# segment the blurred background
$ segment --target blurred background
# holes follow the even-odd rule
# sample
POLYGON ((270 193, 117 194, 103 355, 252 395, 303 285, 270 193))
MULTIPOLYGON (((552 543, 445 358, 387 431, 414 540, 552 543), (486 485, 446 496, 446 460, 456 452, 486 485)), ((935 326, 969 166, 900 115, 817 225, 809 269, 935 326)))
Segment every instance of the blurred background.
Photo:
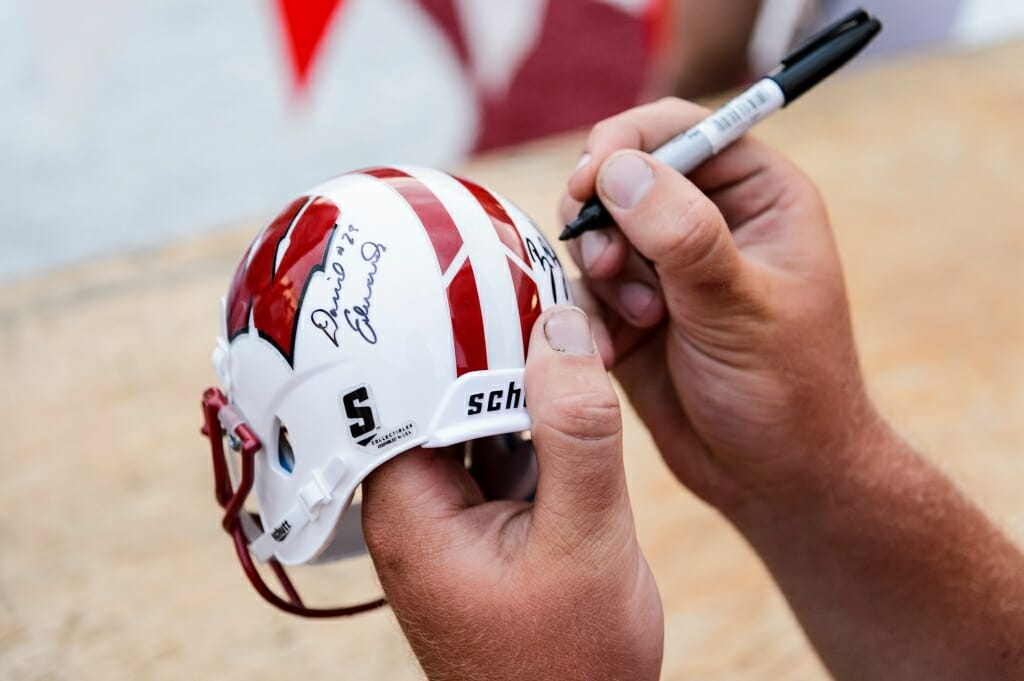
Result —
MULTIPOLYGON (((352 168, 397 162, 438 165, 484 183, 515 201, 553 238, 556 203, 593 122, 643 101, 674 94, 713 104, 769 68, 804 36, 855 6, 845 0, 280 0, 0 0, 0 554, 0 681, 322 678, 412 680, 422 676, 387 608, 351 621, 306 621, 274 611, 251 590, 219 525, 207 444, 199 435, 201 391, 216 380, 210 361, 220 299, 246 246, 268 219, 303 189, 352 168)), ((1017 542, 1024 542, 1024 313, 1024 124, 1024 3, 1019 0, 863 0, 886 28, 862 57, 754 132, 793 158, 823 190, 844 264, 857 340, 870 391, 880 407, 1017 542)), ((667 474, 644 428, 627 406, 624 416, 627 473, 640 539, 666 604, 666 681, 823 681, 827 677, 755 555, 715 513, 691 497, 667 474)), ((307 577, 324 602, 353 601, 378 593, 371 566, 365 561, 346 567, 312 567, 307 577)))
MULTIPOLYGON (((300 190, 344 170, 380 163, 403 162, 455 167, 470 154, 586 125, 641 101, 670 93, 693 98, 732 87, 770 68, 800 36, 857 4, 843 0, 527 0, 488 3, 483 0, 104 0, 87 4, 72 0, 0 1, 0 221, 5 247, 0 250, 0 282, 102 254, 155 245, 271 212, 300 190)), ((870 56, 956 44, 973 46, 1011 37, 1024 30, 1024 3, 995 0, 888 0, 875 10, 887 25, 870 56)))

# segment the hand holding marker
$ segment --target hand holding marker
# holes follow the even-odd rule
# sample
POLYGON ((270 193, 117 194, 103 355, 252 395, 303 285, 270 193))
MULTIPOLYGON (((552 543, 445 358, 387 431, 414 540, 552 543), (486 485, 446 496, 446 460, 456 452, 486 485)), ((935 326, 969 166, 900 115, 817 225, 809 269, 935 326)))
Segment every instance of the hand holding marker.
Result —
MULTIPOLYGON (((784 59, 774 71, 704 120, 653 151, 651 156, 686 175, 734 142, 758 122, 775 111, 786 106, 852 59, 881 31, 881 23, 861 8, 821 31, 784 59)), ((559 238, 563 241, 577 237, 583 233, 610 225, 614 221, 596 196, 586 202, 575 220, 566 226, 559 238)))

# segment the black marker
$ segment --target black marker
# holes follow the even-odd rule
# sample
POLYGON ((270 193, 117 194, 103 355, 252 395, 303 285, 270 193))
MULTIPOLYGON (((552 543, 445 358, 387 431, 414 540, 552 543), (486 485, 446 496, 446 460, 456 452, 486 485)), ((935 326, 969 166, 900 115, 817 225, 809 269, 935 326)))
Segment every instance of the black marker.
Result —
MULTIPOLYGON (((651 155, 685 175, 731 144, 762 119, 789 104, 849 61, 863 49, 881 31, 881 23, 861 8, 821 31, 784 59, 774 71, 704 120, 653 151, 651 155)), ((605 227, 614 221, 596 196, 586 202, 575 220, 566 226, 559 238, 564 241, 578 236, 584 232, 605 227)))

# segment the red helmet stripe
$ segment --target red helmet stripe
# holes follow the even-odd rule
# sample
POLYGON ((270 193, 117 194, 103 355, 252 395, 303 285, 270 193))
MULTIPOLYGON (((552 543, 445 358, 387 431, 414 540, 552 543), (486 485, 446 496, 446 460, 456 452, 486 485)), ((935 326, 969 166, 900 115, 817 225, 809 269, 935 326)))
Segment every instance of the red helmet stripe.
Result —
POLYGON ((472 371, 488 369, 487 351, 482 314, 476 280, 470 260, 467 257, 447 288, 447 293, 452 322, 457 377, 472 371))
POLYGON ((540 299, 535 281, 510 258, 507 258, 513 285, 516 292, 517 304, 521 330, 523 347, 523 356, 526 357, 529 344, 529 340, 532 329, 541 311, 540 299))
MULTIPOLYGON (((446 290, 451 318, 457 376, 488 368, 486 339, 478 289, 471 262, 466 258, 446 290)), ((443 276, 463 246, 463 240, 454 221, 440 200, 428 187, 415 177, 394 168, 372 168, 362 172, 387 182, 409 205, 417 215, 433 247, 443 276)))
POLYGON ((385 181, 403 197, 420 219, 433 246, 442 274, 446 272, 463 245, 463 240, 453 220, 438 198, 420 181, 404 172, 393 168, 382 167, 361 171, 364 173, 385 181))
POLYGON ((514 253, 528 266, 530 263, 523 240, 513 221, 496 197, 487 190, 477 184, 458 178, 460 183, 471 193, 490 218, 498 237, 507 248, 514 253))
MULTIPOLYGON (((508 213, 495 196, 481 186, 459 178, 460 183, 473 195, 490 219, 498 238, 508 249, 519 257, 520 261, 530 267, 531 265, 522 237, 508 213)), ((533 326, 540 313, 540 301, 535 281, 509 257, 508 263, 514 289, 515 289, 523 343, 523 355, 525 358, 529 345, 529 337, 533 326)))

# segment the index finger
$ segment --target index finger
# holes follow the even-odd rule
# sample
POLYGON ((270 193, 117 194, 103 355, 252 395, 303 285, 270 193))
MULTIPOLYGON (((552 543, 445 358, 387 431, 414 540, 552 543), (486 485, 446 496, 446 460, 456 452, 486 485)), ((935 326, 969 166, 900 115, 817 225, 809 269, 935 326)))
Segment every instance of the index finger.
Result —
MULTIPOLYGON (((652 152, 667 141, 685 131, 708 116, 711 110, 691 102, 676 98, 666 98, 625 111, 599 122, 592 129, 585 144, 584 153, 589 156, 586 161, 578 166, 569 179, 568 194, 576 201, 585 201, 596 194, 596 179, 602 163, 615 152, 624 149, 637 149, 647 152, 652 152)), ((703 191, 709 194, 746 179, 769 166, 770 149, 745 135, 688 176, 703 191)))
MULTIPOLYGON (((730 228, 735 230, 763 212, 798 175, 790 163, 774 149, 749 135, 745 135, 687 175, 688 179, 717 205, 730 228)), ((711 112, 708 108, 677 98, 667 98, 634 108, 600 122, 592 129, 585 145, 589 159, 575 169, 568 182, 568 195, 575 201, 586 201, 596 193, 596 181, 602 164, 615 152, 625 149, 637 149, 650 152, 707 117, 711 112)), ((610 262, 623 263, 626 245, 620 236, 612 232, 612 245, 606 258, 610 262)), ((616 272, 601 272, 602 278, 616 272)))

